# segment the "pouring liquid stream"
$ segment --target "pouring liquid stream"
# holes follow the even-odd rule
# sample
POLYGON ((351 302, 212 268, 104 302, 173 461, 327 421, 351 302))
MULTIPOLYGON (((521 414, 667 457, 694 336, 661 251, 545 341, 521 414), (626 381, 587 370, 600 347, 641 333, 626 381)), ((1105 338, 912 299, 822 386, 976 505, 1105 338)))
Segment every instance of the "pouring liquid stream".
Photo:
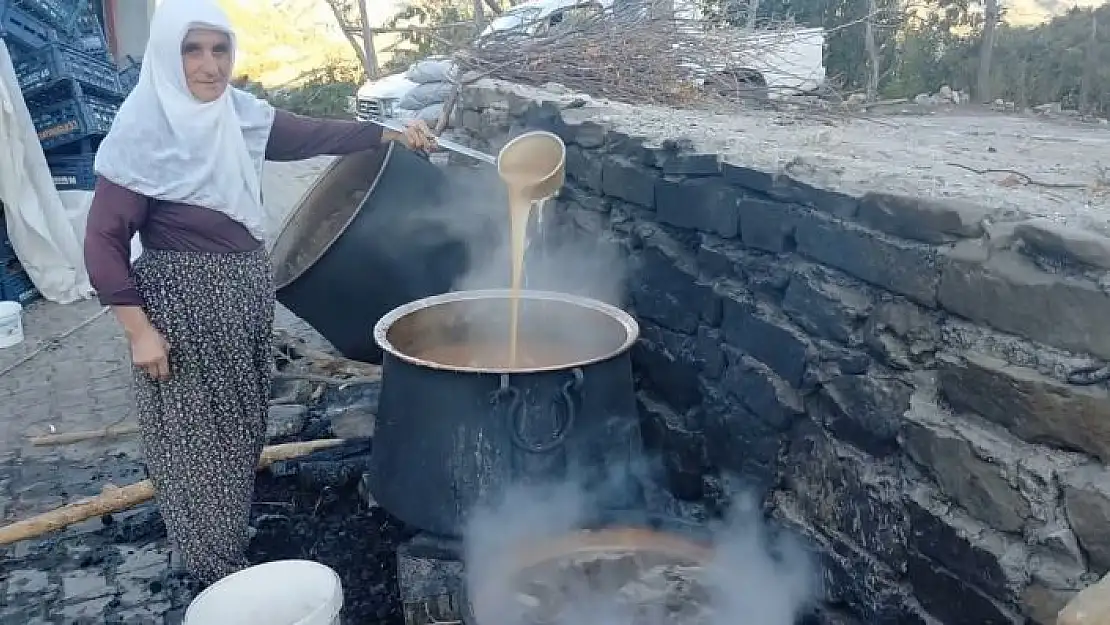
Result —
POLYGON ((546 199, 533 199, 521 185, 511 176, 505 176, 506 183, 509 188, 509 210, 510 216, 511 258, 509 362, 510 367, 517 366, 520 302, 520 293, 523 287, 525 259, 528 237, 528 226, 533 208, 541 212, 546 199))
POLYGON ((510 142, 500 153, 498 159, 498 170, 508 192, 511 250, 510 321, 509 351, 508 358, 510 368, 517 366, 520 316, 520 294, 523 289, 525 261, 528 243, 528 229, 533 207, 537 210, 537 228, 542 227, 542 214, 545 202, 555 195, 563 183, 563 164, 565 160, 565 147, 559 138, 549 133, 538 132, 525 134, 510 142))

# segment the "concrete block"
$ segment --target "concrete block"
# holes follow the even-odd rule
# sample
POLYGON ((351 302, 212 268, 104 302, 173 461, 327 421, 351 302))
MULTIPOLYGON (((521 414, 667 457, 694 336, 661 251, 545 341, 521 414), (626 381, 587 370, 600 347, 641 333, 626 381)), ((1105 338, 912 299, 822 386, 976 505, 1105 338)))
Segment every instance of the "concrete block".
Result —
POLYGON ((766 305, 752 299, 745 290, 732 283, 722 282, 716 287, 723 301, 721 328, 726 342, 768 366, 789 384, 795 387, 799 386, 808 360, 808 343, 804 334, 792 326, 786 319, 766 305))
POLYGON ((1093 282, 1069 276, 1047 273, 1013 251, 995 251, 989 254, 985 248, 975 242, 963 242, 946 254, 942 262, 942 274, 939 286, 939 302, 943 308, 969 320, 1066 350, 1093 354, 1102 358, 1110 358, 1110 332, 1103 331, 1106 321, 1110 316, 1110 296, 1093 282))
POLYGON ((859 345, 862 341, 859 336, 861 326, 872 306, 872 296, 865 288, 818 265, 805 264, 795 268, 782 303, 783 311, 802 328, 811 334, 847 345, 859 345))
POLYGON ((976 413, 1002 426, 1023 440, 1085 451, 1105 461, 1110 460, 1110 391, 1102 387, 1071 385, 1043 375, 1032 369, 1014 366, 988 355, 977 353, 966 353, 961 356, 947 355, 938 359, 939 383, 942 395, 955 410, 976 413))
POLYGON ((605 194, 648 209, 654 208, 655 202, 655 177, 653 173, 644 167, 636 164, 626 157, 609 156, 603 161, 602 182, 602 189, 605 194))
POLYGON ((954 241, 960 238, 972 238, 982 236, 984 232, 984 222, 993 211, 983 206, 959 200, 949 199, 941 200, 881 193, 867 193, 861 199, 856 219, 868 227, 900 237, 932 244, 940 244, 954 241))
POLYGON ((922 305, 935 307, 939 275, 935 249, 919 244, 895 240, 876 232, 810 212, 801 217, 795 235, 800 253, 819 262, 835 267, 866 282, 905 296, 922 305))
POLYGON ((783 468, 784 488, 796 498, 802 517, 815 526, 840 533, 895 571, 901 571, 905 563, 908 525, 902 500, 904 485, 900 475, 893 467, 875 462, 872 458, 831 438, 815 424, 804 422, 794 432, 783 468))
POLYGON ((740 199, 739 192, 714 178, 677 179, 666 178, 655 181, 655 206, 660 222, 681 228, 698 230, 729 238, 737 236, 740 228, 740 217, 738 207, 740 199))
POLYGON ((909 408, 913 386, 904 380, 892 375, 881 375, 873 372, 865 375, 839 375, 824 383, 808 403, 810 415, 821 422, 837 437, 848 442, 873 455, 884 456, 897 450, 897 435, 905 414, 909 408))

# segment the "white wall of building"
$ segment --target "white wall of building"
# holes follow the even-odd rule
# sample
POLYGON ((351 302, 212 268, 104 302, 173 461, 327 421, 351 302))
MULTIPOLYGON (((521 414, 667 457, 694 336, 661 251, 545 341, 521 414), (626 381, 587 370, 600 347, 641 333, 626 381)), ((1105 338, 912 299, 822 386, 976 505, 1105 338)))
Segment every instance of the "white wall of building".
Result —
POLYGON ((121 60, 131 56, 137 59, 143 56, 149 35, 149 23, 158 0, 116 0, 115 6, 114 27, 117 46, 117 58, 121 60))

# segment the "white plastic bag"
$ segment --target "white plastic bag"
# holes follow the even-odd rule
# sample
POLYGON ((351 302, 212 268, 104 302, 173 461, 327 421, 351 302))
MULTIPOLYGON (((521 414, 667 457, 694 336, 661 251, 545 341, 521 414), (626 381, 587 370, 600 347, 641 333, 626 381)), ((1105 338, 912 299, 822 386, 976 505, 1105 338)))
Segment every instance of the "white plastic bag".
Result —
POLYGON ((454 84, 444 82, 421 84, 409 91, 398 103, 399 108, 416 111, 423 109, 431 105, 445 102, 454 88, 454 84))
POLYGON ((435 103, 423 108, 418 111, 416 117, 430 126, 434 128, 438 122, 442 113, 445 104, 441 102, 442 103, 435 103))
POLYGON ((413 64, 407 71, 405 76, 408 80, 420 84, 424 84, 444 82, 454 82, 458 72, 457 66, 449 59, 427 59, 413 64))

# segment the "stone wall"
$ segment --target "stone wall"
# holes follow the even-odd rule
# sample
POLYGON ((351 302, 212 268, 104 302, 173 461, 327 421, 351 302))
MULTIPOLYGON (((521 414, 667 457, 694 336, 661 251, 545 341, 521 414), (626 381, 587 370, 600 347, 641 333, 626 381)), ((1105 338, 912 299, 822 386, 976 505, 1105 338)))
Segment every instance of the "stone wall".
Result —
POLYGON ((700 153, 678 137, 648 141, 607 129, 605 119, 593 120, 580 102, 547 101, 514 88, 484 84, 463 94, 460 123, 477 146, 493 151, 524 127, 554 130, 568 143, 568 182, 553 212, 561 225, 625 249, 632 268, 629 305, 642 325, 642 338, 634 353, 646 422, 645 442, 663 456, 668 487, 679 500, 710 505, 730 474, 759 491, 772 515, 804 533, 821 553, 829 602, 868 624, 944 623, 949 624, 1051 623, 1069 596, 1110 569, 1110 401, 1102 370, 1076 371, 1110 358, 1109 240, 969 203, 869 193, 856 197, 819 189, 779 174, 722 162, 718 155, 700 153))

